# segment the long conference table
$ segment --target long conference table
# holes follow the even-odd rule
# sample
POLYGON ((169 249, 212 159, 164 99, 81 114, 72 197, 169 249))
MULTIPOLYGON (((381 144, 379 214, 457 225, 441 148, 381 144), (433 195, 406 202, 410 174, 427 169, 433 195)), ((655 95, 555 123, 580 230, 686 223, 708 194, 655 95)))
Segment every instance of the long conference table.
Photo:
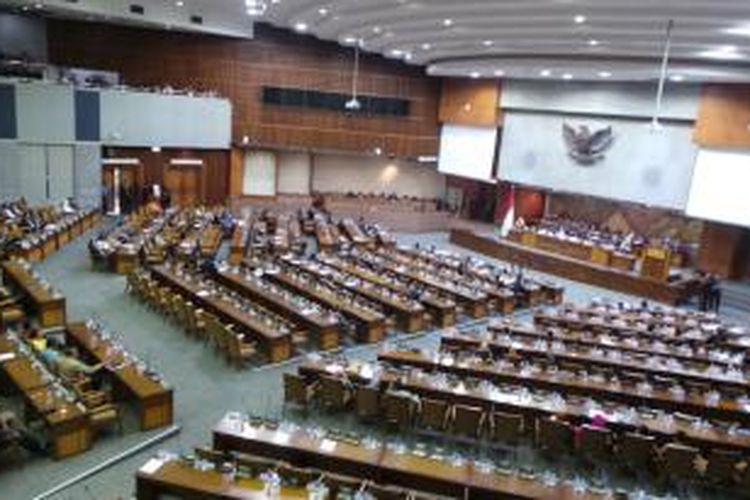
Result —
POLYGON ((3 280, 5 284, 22 295, 22 301, 31 308, 38 318, 41 326, 45 328, 63 326, 66 320, 66 298, 52 291, 41 283, 27 268, 17 261, 7 261, 2 264, 3 280))
POLYGON ((673 305, 684 303, 692 297, 699 294, 702 287, 702 281, 692 278, 686 278, 671 282, 645 278, 634 272, 580 260, 575 258, 525 246, 506 239, 499 239, 491 235, 482 235, 466 230, 451 230, 449 243, 504 261, 539 271, 590 284, 673 305))
POLYGON ((335 349, 340 345, 340 323, 335 319, 321 313, 311 313, 302 309, 268 288, 260 285, 258 281, 247 279, 240 273, 229 271, 220 271, 214 275, 217 282, 236 291, 245 297, 264 306, 280 315, 285 315, 308 330, 315 338, 317 345, 323 350, 335 349))
POLYGON ((268 428, 262 425, 226 417, 213 429, 213 447, 222 451, 235 451, 285 461, 297 467, 311 467, 334 473, 372 480, 379 484, 391 484, 405 488, 468 499, 584 499, 605 498, 604 492, 600 495, 590 492, 577 492, 569 484, 546 485, 537 478, 484 469, 469 461, 458 463, 407 453, 401 453, 383 444, 368 446, 361 443, 336 440, 303 430, 288 431, 268 428))
POLYGON ((561 405, 554 404, 552 400, 532 393, 522 394, 518 385, 512 390, 495 387, 474 386, 461 382, 452 384, 437 381, 434 376, 413 371, 397 372, 382 371, 376 375, 371 364, 365 363, 342 366, 321 361, 307 360, 299 368, 299 373, 308 380, 318 380, 322 377, 335 377, 344 376, 353 383, 369 387, 374 385, 384 392, 387 388, 403 390, 421 397, 448 402, 452 404, 464 404, 481 408, 487 411, 497 411, 520 414, 534 418, 547 417, 556 415, 570 421, 587 422, 597 415, 606 415, 609 428, 625 431, 641 430, 668 440, 679 434, 683 434, 686 441, 702 448, 718 447, 750 452, 750 431, 730 433, 727 429, 694 425, 695 420, 683 418, 663 419, 656 414, 642 409, 636 421, 629 421, 620 404, 603 404, 597 408, 593 408, 579 398, 570 398, 561 405))
POLYGON ((288 359, 292 353, 292 334, 280 332, 224 301, 211 296, 207 296, 197 287, 163 266, 152 266, 150 270, 155 279, 165 285, 180 292, 200 307, 228 322, 236 324, 259 342, 272 362, 278 362, 288 359))
POLYGON ((393 351, 378 354, 378 360, 399 367, 414 367, 429 371, 448 373, 481 380, 527 386, 543 390, 558 391, 564 394, 592 397, 633 405, 645 404, 655 409, 688 413, 718 420, 742 423, 746 425, 750 423, 750 405, 744 405, 734 400, 724 399, 715 404, 708 403, 707 399, 688 394, 678 397, 666 389, 655 388, 650 391, 640 391, 635 388, 611 383, 605 380, 598 380, 594 377, 583 378, 576 374, 553 373, 540 370, 536 372, 520 370, 514 366, 500 366, 496 363, 480 362, 471 363, 453 360, 449 361, 443 357, 438 358, 414 351, 393 351))
MULTIPOLYGON (((109 370, 113 381, 113 390, 116 400, 125 399, 133 400, 137 403, 141 431, 150 430, 171 424, 173 420, 173 390, 161 383, 150 378, 145 374, 139 372, 132 363, 109 370)), ((86 353, 100 363, 108 362, 113 363, 109 356, 113 346, 108 342, 103 341, 90 330, 85 323, 75 323, 67 325, 66 338, 70 340, 82 351, 86 353)))

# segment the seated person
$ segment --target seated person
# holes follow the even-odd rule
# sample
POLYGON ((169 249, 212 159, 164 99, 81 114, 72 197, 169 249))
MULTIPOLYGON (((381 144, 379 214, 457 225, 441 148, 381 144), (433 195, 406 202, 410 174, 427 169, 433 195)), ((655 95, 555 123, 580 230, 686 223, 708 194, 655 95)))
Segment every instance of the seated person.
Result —
POLYGON ((70 349, 66 353, 56 349, 48 348, 41 352, 41 356, 44 361, 61 376, 71 379, 75 378, 81 375, 90 375, 96 373, 105 367, 105 363, 99 363, 95 365, 89 365, 79 360, 70 349))

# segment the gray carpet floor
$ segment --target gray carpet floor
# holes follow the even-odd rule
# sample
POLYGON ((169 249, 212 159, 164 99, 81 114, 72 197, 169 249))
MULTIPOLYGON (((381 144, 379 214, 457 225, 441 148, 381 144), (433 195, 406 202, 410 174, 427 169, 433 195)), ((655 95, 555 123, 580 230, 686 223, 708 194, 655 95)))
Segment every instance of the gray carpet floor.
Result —
MULTIPOLYGON (((300 360, 293 360, 282 365, 239 371, 229 367, 208 348, 186 336, 180 329, 171 325, 124 293, 125 279, 114 275, 92 271, 86 248, 87 238, 81 238, 36 267, 39 271, 62 290, 66 297, 69 320, 84 320, 95 315, 111 329, 122 333, 130 350, 142 356, 158 368, 175 388, 175 415, 182 432, 152 448, 139 453, 88 479, 49 498, 60 499, 117 499, 132 498, 134 491, 134 472, 161 448, 185 453, 195 446, 210 443, 211 427, 229 410, 240 410, 271 417, 280 417, 282 412, 282 372, 295 369, 300 360)), ((34 459, 0 470, 0 498, 9 500, 32 498, 156 435, 161 431, 146 433, 130 431, 123 436, 106 437, 97 441, 91 450, 81 455, 58 462, 47 459, 34 459)), ((566 286, 566 301, 586 301, 596 297, 630 300, 638 299, 598 288, 558 279, 566 286)), ((456 250, 447 243, 447 235, 443 233, 414 235, 399 235, 400 241, 408 244, 419 241, 421 245, 431 245, 456 250)), ((429 332, 404 341, 410 345, 436 346, 440 332, 429 332)), ((382 346, 355 346, 348 351, 349 355, 368 359, 373 358, 382 346)), ((521 313, 521 318, 531 313, 521 313)))

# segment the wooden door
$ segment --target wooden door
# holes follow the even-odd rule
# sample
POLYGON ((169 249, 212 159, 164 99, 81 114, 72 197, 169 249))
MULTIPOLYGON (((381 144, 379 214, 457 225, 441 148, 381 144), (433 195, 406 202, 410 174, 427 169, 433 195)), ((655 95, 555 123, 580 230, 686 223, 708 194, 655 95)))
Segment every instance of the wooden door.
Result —
POLYGON ((203 202, 202 166, 168 166, 164 178, 164 184, 171 197, 171 203, 176 206, 195 206, 203 202))

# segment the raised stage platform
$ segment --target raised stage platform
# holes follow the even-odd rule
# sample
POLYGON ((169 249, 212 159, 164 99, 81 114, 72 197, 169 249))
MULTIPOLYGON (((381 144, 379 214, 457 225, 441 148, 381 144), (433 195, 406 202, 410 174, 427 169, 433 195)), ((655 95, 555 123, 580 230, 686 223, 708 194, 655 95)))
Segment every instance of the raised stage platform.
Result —
POLYGON ((467 230, 453 229, 450 234, 450 242, 457 245, 493 258, 561 277, 673 305, 678 305, 699 294, 703 285, 702 281, 693 275, 669 282, 665 282, 644 278, 640 274, 597 264, 529 247, 490 235, 483 235, 467 230))

